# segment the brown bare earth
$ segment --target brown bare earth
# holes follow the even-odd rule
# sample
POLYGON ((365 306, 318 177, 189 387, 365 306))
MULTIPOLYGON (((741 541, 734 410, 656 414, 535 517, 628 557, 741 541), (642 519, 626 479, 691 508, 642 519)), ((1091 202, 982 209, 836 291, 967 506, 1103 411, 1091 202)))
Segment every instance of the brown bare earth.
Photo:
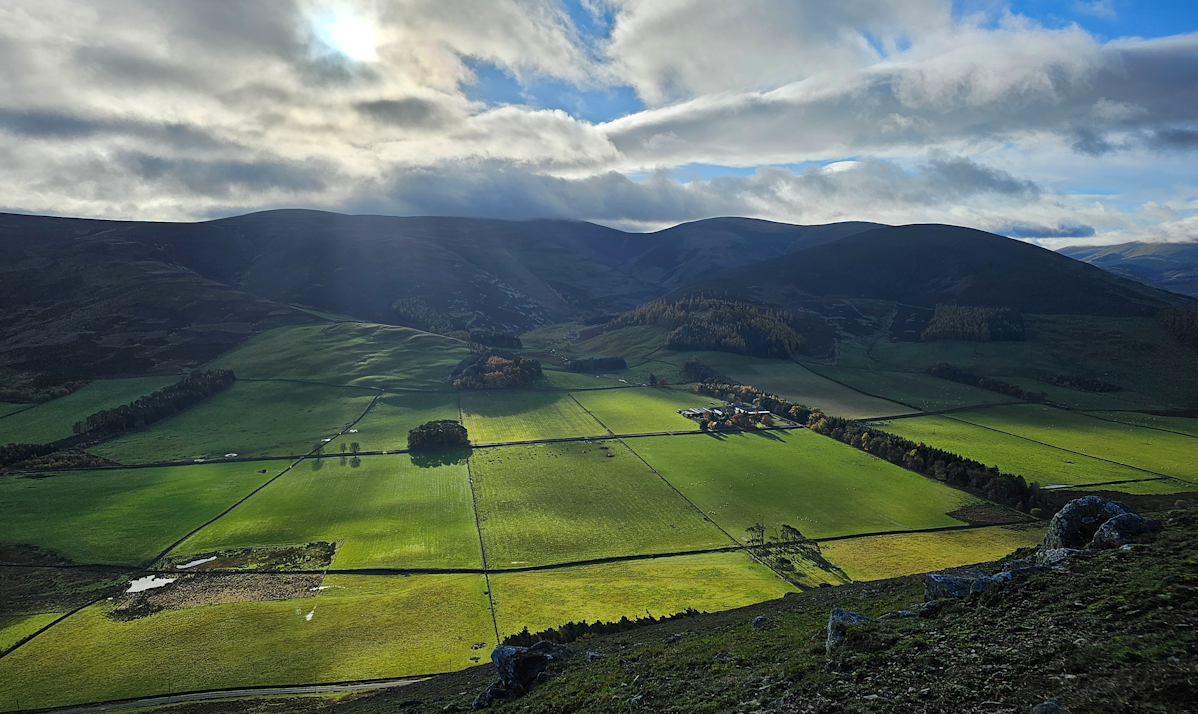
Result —
POLYGON ((1030 517, 1013 509, 1007 508, 990 503, 978 503, 965 506, 945 515, 972 525, 987 525, 1006 524, 1021 521, 1032 521, 1030 517))
POLYGON ((314 571, 328 568, 336 552, 337 544, 329 542, 313 542, 304 545, 230 549, 205 553, 167 556, 157 564, 156 569, 168 572, 180 572, 176 566, 210 558, 216 559, 187 568, 187 573, 221 571, 282 571, 293 570, 314 571))
POLYGON ((210 573, 179 576, 178 580, 172 584, 151 590, 121 597, 118 605, 108 613, 108 617, 121 621, 133 620, 165 610, 178 610, 204 606, 246 602, 284 600, 313 597, 318 593, 323 578, 322 574, 299 574, 210 573))

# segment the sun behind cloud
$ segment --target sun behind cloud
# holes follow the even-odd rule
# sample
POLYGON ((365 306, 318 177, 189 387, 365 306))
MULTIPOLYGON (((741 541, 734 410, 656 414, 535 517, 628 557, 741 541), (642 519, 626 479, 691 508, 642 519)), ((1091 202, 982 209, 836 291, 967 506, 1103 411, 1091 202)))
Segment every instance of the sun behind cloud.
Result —
POLYGON ((378 35, 372 23, 365 18, 343 11, 337 11, 321 15, 316 20, 316 34, 330 49, 351 59, 363 62, 374 61, 377 57, 378 35))

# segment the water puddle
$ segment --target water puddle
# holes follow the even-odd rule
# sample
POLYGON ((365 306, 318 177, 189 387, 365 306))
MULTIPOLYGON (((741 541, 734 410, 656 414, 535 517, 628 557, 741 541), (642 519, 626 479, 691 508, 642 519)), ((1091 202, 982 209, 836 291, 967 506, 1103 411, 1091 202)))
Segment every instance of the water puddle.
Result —
POLYGON ((166 578, 160 579, 153 575, 148 576, 136 579, 130 582, 130 588, 125 592, 130 593, 136 593, 158 588, 168 585, 176 581, 178 578, 166 578))
POLYGON ((195 560, 184 564, 176 565, 175 567, 180 570, 187 569, 206 563, 217 560, 217 556, 213 556, 211 557, 195 560))

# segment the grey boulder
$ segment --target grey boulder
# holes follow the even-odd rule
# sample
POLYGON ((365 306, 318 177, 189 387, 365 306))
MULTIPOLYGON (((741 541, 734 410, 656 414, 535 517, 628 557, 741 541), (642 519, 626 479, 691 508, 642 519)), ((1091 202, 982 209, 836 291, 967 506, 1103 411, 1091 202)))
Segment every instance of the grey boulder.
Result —
POLYGON ((869 617, 853 612, 837 608, 832 610, 828 622, 825 648, 827 654, 831 654, 833 650, 845 642, 848 630, 851 626, 872 621, 869 617))
POLYGON ((1106 522, 1118 516, 1133 513, 1129 508, 1117 502, 1091 495, 1070 501, 1051 520, 1043 541, 1042 550, 1049 550, 1066 548, 1079 549, 1089 546, 1094 536, 1106 522))

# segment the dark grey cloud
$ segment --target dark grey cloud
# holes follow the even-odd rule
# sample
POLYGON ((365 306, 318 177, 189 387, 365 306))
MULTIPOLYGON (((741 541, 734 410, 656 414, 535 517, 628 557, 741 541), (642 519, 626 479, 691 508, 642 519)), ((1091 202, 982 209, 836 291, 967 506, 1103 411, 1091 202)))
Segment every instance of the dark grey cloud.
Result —
POLYGON ((925 170, 925 174, 942 192, 966 195, 977 193, 991 193, 1014 197, 1035 197, 1041 194, 1041 188, 1032 181, 1017 178, 1008 172, 984 166, 965 157, 937 157, 931 161, 925 170))
POLYGON ((362 102, 354 105, 358 112, 380 123, 408 128, 423 128, 443 125, 449 121, 450 115, 439 104, 423 99, 408 96, 408 98, 362 102))
POLYGON ((88 71, 93 78, 112 84, 123 86, 149 85, 159 89, 171 86, 202 88, 207 84, 202 74, 192 67, 167 62, 115 47, 90 45, 77 48, 73 53, 77 66, 88 71))
POLYGON ((214 136, 202 128, 177 123, 162 124, 115 118, 100 118, 84 117, 50 111, 0 109, 0 131, 20 137, 39 139, 73 140, 100 135, 120 135, 140 138, 179 149, 214 149, 234 146, 214 136))
POLYGON ((1155 148, 1163 150, 1188 150, 1198 148, 1198 129, 1168 128, 1153 132, 1147 142, 1155 148))
POLYGON ((274 190, 292 193, 323 191, 337 175, 336 168, 319 161, 288 161, 277 159, 205 161, 164 157, 135 153, 124 157, 123 163, 127 169, 143 180, 167 185, 176 184, 191 194, 211 198, 227 199, 239 191, 263 191, 274 190))
POLYGON ((995 231, 1012 238, 1027 239, 1072 238, 1087 238, 1095 235, 1096 231, 1092 226, 1073 223, 1066 223, 1057 225, 1011 224, 995 231))

